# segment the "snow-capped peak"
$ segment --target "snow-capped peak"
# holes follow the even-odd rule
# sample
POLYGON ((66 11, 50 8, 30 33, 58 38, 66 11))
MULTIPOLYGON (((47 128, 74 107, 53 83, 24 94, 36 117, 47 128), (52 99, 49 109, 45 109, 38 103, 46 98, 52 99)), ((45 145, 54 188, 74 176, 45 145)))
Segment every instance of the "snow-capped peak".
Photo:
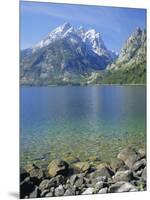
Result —
POLYGON ((86 42, 87 45, 91 48, 92 48, 95 53, 99 55, 104 55, 105 53, 105 56, 108 52, 107 48, 106 48, 99 32, 98 31, 97 33, 95 29, 90 29, 86 31, 82 37, 84 42, 86 42))
POLYGON ((50 35, 51 36, 53 34, 63 34, 71 28, 73 27, 69 24, 71 23, 64 23, 63 25, 58 27, 51 32, 50 35))
POLYGON ((70 31, 73 31, 73 27, 69 24, 71 23, 64 23, 63 25, 58 27, 50 32, 47 37, 42 40, 38 43, 32 47, 33 51, 37 51, 35 50, 45 47, 56 40, 60 39, 65 36, 66 36, 66 33, 70 31))
POLYGON ((66 38, 72 42, 73 43, 78 43, 82 41, 86 46, 87 50, 91 50, 95 53, 100 56, 103 55, 107 57, 109 59, 111 59, 111 56, 109 50, 107 50, 99 32, 92 28, 86 31, 81 25, 80 27, 75 29, 71 24, 67 22, 51 31, 46 38, 45 38, 38 43, 32 48, 33 52, 34 52, 39 49, 47 46, 51 43, 57 40, 61 39, 66 38))

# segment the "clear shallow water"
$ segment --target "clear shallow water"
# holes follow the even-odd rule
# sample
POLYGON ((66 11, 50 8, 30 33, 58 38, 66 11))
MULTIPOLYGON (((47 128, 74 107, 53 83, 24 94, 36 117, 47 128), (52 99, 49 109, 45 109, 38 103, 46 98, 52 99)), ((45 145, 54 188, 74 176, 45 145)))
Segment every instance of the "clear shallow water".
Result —
POLYGON ((66 159, 72 159, 73 156, 77 157, 81 160, 88 160, 89 157, 96 156, 107 161, 116 156, 120 149, 128 145, 136 147, 134 148, 144 147, 145 143, 145 117, 146 113, 145 102, 146 94, 145 87, 141 86, 61 86, 52 86, 50 87, 21 87, 20 118, 20 144, 21 164, 24 164, 28 161, 42 162, 46 163, 55 158, 60 157, 66 159))

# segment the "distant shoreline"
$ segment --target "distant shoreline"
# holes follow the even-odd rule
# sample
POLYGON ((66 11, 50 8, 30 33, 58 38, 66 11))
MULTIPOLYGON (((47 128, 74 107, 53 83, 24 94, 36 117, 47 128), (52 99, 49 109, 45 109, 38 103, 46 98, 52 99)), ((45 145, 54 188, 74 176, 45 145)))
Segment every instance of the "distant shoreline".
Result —
POLYGON ((62 87, 63 85, 63 87, 70 86, 84 86, 82 87, 87 86, 141 86, 145 87, 148 85, 146 84, 63 84, 61 85, 57 84, 53 84, 51 85, 20 85, 20 87, 54 87, 58 86, 62 87))

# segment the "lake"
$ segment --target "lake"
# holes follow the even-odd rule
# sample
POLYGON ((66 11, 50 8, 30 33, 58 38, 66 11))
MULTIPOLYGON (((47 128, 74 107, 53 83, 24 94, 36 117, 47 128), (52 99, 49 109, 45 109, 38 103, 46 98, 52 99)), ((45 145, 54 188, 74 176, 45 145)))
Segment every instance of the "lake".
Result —
POLYGON ((20 94, 20 157, 21 165, 25 164, 29 161, 48 163, 55 158, 59 158, 68 159, 77 158, 83 161, 95 156, 103 160, 108 161, 115 157, 121 149, 127 146, 132 146, 136 148, 141 148, 145 147, 146 121, 146 90, 145 86, 140 86, 94 85, 92 86, 60 86, 38 87, 21 87, 20 94))

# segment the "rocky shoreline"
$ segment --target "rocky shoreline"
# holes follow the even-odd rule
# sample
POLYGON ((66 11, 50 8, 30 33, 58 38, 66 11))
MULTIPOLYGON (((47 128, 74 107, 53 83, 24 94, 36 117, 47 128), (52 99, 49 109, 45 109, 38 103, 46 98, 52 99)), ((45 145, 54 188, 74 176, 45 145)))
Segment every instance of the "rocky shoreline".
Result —
POLYGON ((112 193, 123 192, 127 192, 146 191, 146 155, 144 150, 140 149, 137 151, 131 147, 127 147, 118 154, 117 158, 113 160, 109 163, 102 162, 96 166, 92 166, 89 162, 82 162, 78 161, 70 166, 66 161, 60 159, 56 159, 50 162, 50 164, 46 167, 39 167, 32 163, 29 164, 20 169, 20 198, 31 198, 44 197, 65 196, 78 195, 95 194, 112 193))

